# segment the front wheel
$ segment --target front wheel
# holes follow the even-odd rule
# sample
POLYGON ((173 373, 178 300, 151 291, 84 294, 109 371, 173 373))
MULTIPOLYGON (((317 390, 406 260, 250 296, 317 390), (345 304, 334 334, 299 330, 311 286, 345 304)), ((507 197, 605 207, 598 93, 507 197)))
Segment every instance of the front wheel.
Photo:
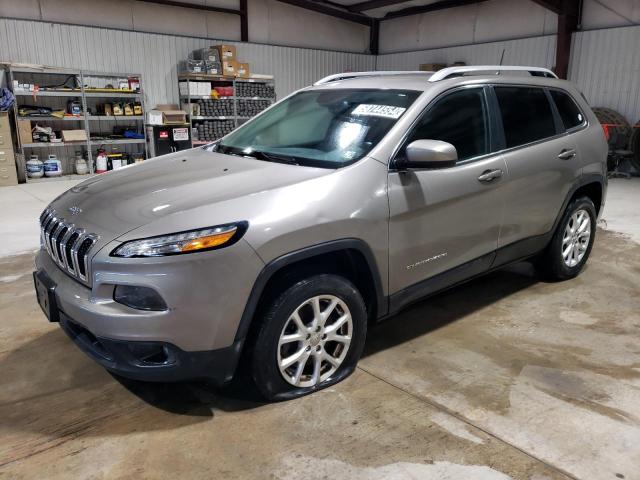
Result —
POLYGON ((549 245, 538 261, 538 265, 546 276, 553 280, 563 280, 573 278, 579 274, 588 260, 595 239, 596 221, 596 211, 593 203, 588 197, 581 197, 573 201, 567 208, 549 245))
POLYGON ((337 383, 353 372, 363 349, 367 325, 366 307, 360 293, 347 279, 334 275, 317 275, 298 282, 283 292, 271 302, 262 321, 253 345, 252 360, 252 376, 258 388, 267 400, 284 400, 298 397, 337 383))

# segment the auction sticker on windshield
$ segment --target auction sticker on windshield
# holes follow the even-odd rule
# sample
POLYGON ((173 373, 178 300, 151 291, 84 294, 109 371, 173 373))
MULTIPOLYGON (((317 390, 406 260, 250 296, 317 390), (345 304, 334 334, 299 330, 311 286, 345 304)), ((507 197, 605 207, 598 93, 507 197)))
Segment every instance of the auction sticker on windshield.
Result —
POLYGON ((398 119, 404 112, 407 109, 402 107, 384 105, 366 104, 361 104, 353 110, 352 115, 368 116, 383 117, 383 118, 398 119))

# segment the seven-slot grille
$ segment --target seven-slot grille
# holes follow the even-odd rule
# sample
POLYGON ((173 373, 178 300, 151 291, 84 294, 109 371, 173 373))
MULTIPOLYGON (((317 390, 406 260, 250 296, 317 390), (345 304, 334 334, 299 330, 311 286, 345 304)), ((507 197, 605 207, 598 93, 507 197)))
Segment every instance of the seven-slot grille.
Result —
POLYGON ((96 241, 97 237, 90 233, 86 233, 84 229, 78 228, 55 215, 55 211, 46 209, 40 217, 42 241, 44 247, 52 258, 65 272, 88 284, 89 272, 88 253, 96 241))

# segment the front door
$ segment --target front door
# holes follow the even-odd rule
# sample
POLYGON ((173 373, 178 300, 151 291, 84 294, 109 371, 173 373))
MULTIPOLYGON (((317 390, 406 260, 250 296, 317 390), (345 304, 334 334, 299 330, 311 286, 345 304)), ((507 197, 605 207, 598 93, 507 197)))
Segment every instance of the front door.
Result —
POLYGON ((410 132, 396 158, 401 158, 407 145, 419 138, 444 141, 456 146, 459 160, 455 166, 441 169, 395 171, 392 162, 389 177, 390 223, 389 227, 390 261, 390 294, 400 294, 405 303, 430 292, 487 270, 495 254, 504 206, 504 188, 507 172, 504 160, 501 155, 492 153, 495 149, 495 143, 492 139, 485 86, 462 87, 446 93, 429 106, 410 132), (436 276, 448 270, 451 275, 436 276), (432 277, 434 282, 424 282, 432 277))

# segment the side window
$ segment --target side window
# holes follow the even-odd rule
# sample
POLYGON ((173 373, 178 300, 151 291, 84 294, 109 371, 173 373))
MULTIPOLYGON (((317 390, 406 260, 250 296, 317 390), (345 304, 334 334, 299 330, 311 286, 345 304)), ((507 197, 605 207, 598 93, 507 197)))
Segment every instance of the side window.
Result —
POLYGON ((574 100, 567 93, 557 90, 550 90, 551 96, 558 110, 564 126, 566 130, 579 126, 584 122, 584 117, 574 100))
POLYGON ((483 88, 470 88, 456 91, 447 95, 427 110, 412 131, 405 143, 405 147, 415 140, 426 139, 448 142, 456 147, 459 160, 463 160, 489 153, 489 143, 488 116, 483 88))
POLYGON ((494 87, 502 117, 506 144, 507 148, 523 145, 553 136, 557 133, 551 106, 544 89, 534 87, 499 86, 494 87))

